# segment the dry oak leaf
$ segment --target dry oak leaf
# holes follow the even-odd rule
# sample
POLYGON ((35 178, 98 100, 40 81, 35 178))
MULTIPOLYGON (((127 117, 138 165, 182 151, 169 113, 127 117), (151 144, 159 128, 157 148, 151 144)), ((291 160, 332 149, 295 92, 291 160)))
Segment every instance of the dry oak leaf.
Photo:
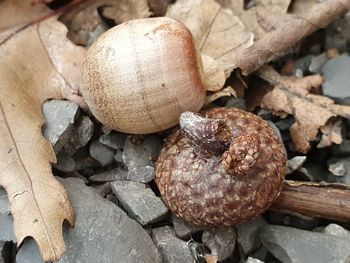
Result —
POLYGON ((44 121, 41 109, 43 102, 50 98, 69 98, 84 107, 84 101, 79 95, 80 65, 86 50, 72 44, 65 36, 67 31, 63 24, 59 22, 54 17, 30 25, 17 32, 0 44, 0 160, 0 183, 7 191, 14 221, 14 229, 18 247, 25 237, 29 236, 34 238, 38 244, 44 260, 58 260, 66 249, 62 234, 62 224, 64 220, 68 220, 70 224, 74 225, 74 215, 73 210, 68 200, 66 192, 62 186, 53 176, 51 170, 51 164, 57 161, 50 143, 42 136, 41 130, 44 121))
POLYGON ((233 13, 235 15, 240 18, 240 19, 247 29, 254 33, 254 40, 256 41, 279 25, 282 21, 286 19, 286 15, 289 7, 291 3, 291 0, 257 0, 254 6, 246 7, 245 4, 246 0, 215 0, 218 2, 225 8, 230 9, 233 13))
MULTIPOLYGON (((211 58, 217 63, 217 67, 215 77, 224 75, 226 79, 230 75, 232 67, 232 62, 231 58, 234 53, 239 52, 253 44, 253 34, 247 31, 242 23, 230 10, 222 8, 218 3, 213 0, 196 0, 190 1, 182 0, 178 0, 175 4, 169 7, 166 16, 173 18, 184 23, 191 31, 194 37, 198 49, 202 54, 211 58)), ((215 80, 206 80, 206 83, 214 83, 213 87, 209 85, 208 90, 219 90, 218 83, 224 84, 224 81, 218 82, 216 78, 215 80)), ((213 67, 214 66, 204 64, 204 69, 213 67)), ((207 59, 203 63, 213 62, 207 59)), ((215 75, 207 75, 206 78, 209 78, 215 75)))
POLYGON ((37 3, 32 0, 5 0, 0 2, 0 43, 17 31, 24 27, 29 23, 36 20, 53 13, 45 4, 37 3))
POLYGON ((102 20, 101 16, 106 19, 114 21, 115 24, 119 24, 133 19, 146 18, 153 14, 150 12, 147 0, 121 0, 117 1, 113 0, 89 0, 68 12, 64 13, 59 19, 61 21, 68 27, 69 31, 68 36, 74 43, 85 46, 89 46, 97 37, 108 29, 108 28, 102 20))
POLYGON ((339 105, 335 104, 333 100, 321 95, 311 94, 310 91, 313 87, 317 87, 323 84, 323 78, 319 75, 308 76, 303 78, 283 77, 269 66, 264 66, 256 72, 261 77, 273 85, 273 89, 265 94, 261 100, 261 107, 271 110, 274 113, 283 117, 289 114, 293 115, 295 119, 295 123, 290 128, 291 137, 297 151, 303 153, 307 153, 311 147, 310 142, 316 141, 318 132, 321 127, 325 126, 330 119, 339 116, 346 118, 350 118, 350 106, 339 105))

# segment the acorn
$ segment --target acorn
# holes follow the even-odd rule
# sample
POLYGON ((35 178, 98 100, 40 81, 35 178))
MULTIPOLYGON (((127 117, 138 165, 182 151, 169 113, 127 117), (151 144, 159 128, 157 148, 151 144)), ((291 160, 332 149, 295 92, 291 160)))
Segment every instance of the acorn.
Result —
POLYGON ((161 152, 157 163, 156 182, 164 201, 175 215, 194 225, 207 226, 231 226, 254 218, 269 208, 281 191, 286 170, 286 153, 284 147, 275 131, 269 123, 252 113, 232 108, 215 108, 201 114, 186 112, 180 116, 180 129, 168 138, 166 143, 161 152))
POLYGON ((185 111, 199 111, 205 103, 206 91, 203 85, 203 78, 201 57, 198 53, 191 33, 185 25, 170 18, 164 17, 151 18, 134 20, 124 23, 112 28, 100 36, 89 49, 83 64, 83 78, 85 82, 81 90, 84 97, 93 115, 101 122, 109 128, 126 133, 139 134, 144 134, 162 131, 177 124, 181 113, 185 111))

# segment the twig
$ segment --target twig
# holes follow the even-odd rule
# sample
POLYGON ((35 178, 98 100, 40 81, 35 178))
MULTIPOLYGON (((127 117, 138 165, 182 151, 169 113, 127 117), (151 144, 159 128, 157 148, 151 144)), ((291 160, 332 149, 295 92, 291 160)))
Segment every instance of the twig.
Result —
POLYGON ((304 182, 290 181, 286 180, 281 194, 270 209, 276 211, 291 214, 300 214, 313 217, 318 217, 340 221, 350 221, 350 187, 344 185, 338 184, 320 183, 304 182))
POLYGON ((291 19, 285 22, 275 30, 268 33, 250 47, 241 52, 236 54, 232 60, 235 66, 241 69, 244 75, 247 75, 253 72, 265 64, 285 53, 288 48, 292 47, 301 40, 312 33, 321 28, 325 28, 329 24, 339 17, 347 13, 350 9, 350 0, 329 0, 319 4, 318 4, 304 15, 302 16, 291 16, 291 19))

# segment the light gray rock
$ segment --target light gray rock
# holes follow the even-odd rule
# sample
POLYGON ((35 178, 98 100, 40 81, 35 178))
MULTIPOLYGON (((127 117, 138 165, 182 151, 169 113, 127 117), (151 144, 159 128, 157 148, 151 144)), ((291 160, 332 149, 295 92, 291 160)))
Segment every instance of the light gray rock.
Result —
POLYGON ((204 229, 200 227, 188 224, 187 222, 182 219, 177 217, 173 214, 172 213, 171 217, 174 229, 175 232, 177 236, 183 239, 186 239, 190 237, 191 235, 200 231, 204 229))
POLYGON ((14 234, 13 225, 13 217, 10 215, 5 215, 0 213, 0 241, 11 241, 16 242, 16 239, 14 234))
POLYGON ((340 159, 333 159, 333 162, 329 164, 328 169, 333 175, 338 176, 344 176, 348 174, 350 174, 350 158, 342 158, 340 159))
POLYGON ((151 135, 144 138, 141 144, 134 144, 131 140, 130 136, 126 138, 125 145, 123 155, 123 159, 125 164, 130 171, 136 167, 150 166, 154 166, 154 163, 158 157, 160 149, 163 143, 159 136, 151 135))
POLYGON ((91 143, 90 148, 90 155, 95 159, 100 162, 100 163, 102 166, 106 166, 112 163, 114 159, 114 149, 108 147, 104 145, 98 141, 95 141, 91 143))
POLYGON ((264 262, 258 259, 250 257, 249 256, 246 262, 247 263, 264 263, 264 262))
POLYGON ((296 156, 291 159, 287 161, 287 174, 289 174, 301 168, 305 162, 307 158, 306 156, 296 156))
MULTIPOLYGON (((75 228, 64 228, 64 235, 67 247, 67 251, 58 262, 63 263, 83 262, 85 263, 108 262, 114 262, 133 263, 146 262, 148 263, 161 262, 160 256, 151 238, 143 228, 138 223, 131 219, 117 206, 101 197, 93 188, 86 186, 81 180, 75 178, 59 179, 67 191, 69 197, 75 210, 76 216, 75 228)), ((42 261, 35 242, 27 242, 26 240, 17 255, 17 263, 21 263, 25 262, 32 263, 40 263, 42 261)))
POLYGON ((127 180, 128 171, 118 167, 113 167, 115 168, 108 169, 104 171, 97 173, 89 177, 89 180, 93 182, 105 182, 120 181, 127 180))
POLYGON ((194 262, 194 258, 192 256, 188 246, 188 243, 176 237, 174 230, 168 226, 163 226, 165 227, 156 228, 152 230, 153 239, 163 258, 164 263, 190 263, 194 262))
POLYGON ((111 183, 113 191, 122 205, 128 213, 129 217, 136 219, 140 224, 145 225, 156 222, 164 218, 168 214, 168 209, 159 197, 156 196, 152 190, 141 183, 129 181, 116 181, 111 183))
POLYGON ((8 215, 10 212, 9 200, 8 199, 7 194, 4 188, 0 187, 0 213, 6 215, 8 215))
POLYGON ((58 153, 56 157, 57 159, 57 163, 53 165, 54 168, 60 171, 65 172, 72 172, 74 171, 76 167, 74 159, 66 152, 65 153, 64 149, 61 149, 58 153))
POLYGON ((127 134, 126 134, 113 131, 109 134, 104 134, 100 136, 99 141, 100 142, 105 145, 113 149, 118 150, 124 148, 126 137, 127 139, 127 134))
POLYGON ((322 68, 328 60, 328 57, 326 53, 323 53, 312 57, 311 62, 309 67, 309 71, 313 73, 318 73, 316 74, 322 73, 322 68))
POLYGON ((76 103, 68 101, 62 100, 48 100, 43 105, 43 114, 45 118, 46 122, 43 129, 43 134, 46 139, 50 142, 54 149, 56 153, 69 141, 73 127, 73 125, 79 113, 79 107, 76 103))
POLYGON ((344 53, 344 54, 329 60, 323 67, 323 73, 325 78, 325 82, 323 84, 323 89, 324 95, 329 96, 336 99, 343 99, 350 96, 350 90, 348 86, 350 82, 350 75, 348 72, 348 68, 350 68, 350 56, 344 53))
POLYGON ((328 160, 329 168, 327 169, 331 172, 328 175, 327 181, 330 182, 349 184, 350 184, 350 157, 343 158, 339 158, 335 157, 328 160))
POLYGON ((295 61, 295 64, 296 72, 293 74, 298 77, 302 77, 306 71, 307 72, 309 69, 309 67, 312 61, 313 56, 312 55, 308 55, 306 56, 301 58, 295 61), (298 69, 300 73, 299 74, 301 73, 301 75, 296 74, 298 69))
POLYGON ((327 234, 341 237, 345 237, 350 238, 350 231, 347 230, 341 226, 337 225, 338 224, 331 223, 324 228, 323 233, 327 234))
POLYGON ((210 250, 212 255, 218 256, 218 260, 221 261, 229 257, 233 252, 235 247, 236 241, 236 234, 235 229, 231 227, 232 228, 218 228, 207 230, 204 231, 202 237, 202 241, 210 250))
POLYGON ((73 155, 79 149, 87 144, 91 138, 93 134, 94 130, 94 125, 93 123, 88 116, 81 116, 75 123, 71 133, 71 135, 68 142, 64 147, 64 148, 68 154, 73 155))
POLYGON ((334 236, 322 233, 307 231, 289 227, 273 225, 269 225, 264 228, 260 235, 261 240, 266 248, 278 259, 283 262, 299 263, 304 262, 333 263, 344 263, 349 262, 350 254, 350 239, 342 237, 334 236))
POLYGON ((263 228, 267 225, 266 221, 260 216, 256 218, 249 221, 245 223, 240 224, 236 226, 237 234, 237 242, 242 249, 245 254, 247 255, 258 248, 262 245, 259 238, 258 239, 259 234, 263 228))
POLYGON ((133 181, 143 183, 148 183, 154 179, 156 173, 154 167, 150 166, 143 166, 141 167, 136 167, 131 170, 128 171, 127 179, 131 181, 133 181))

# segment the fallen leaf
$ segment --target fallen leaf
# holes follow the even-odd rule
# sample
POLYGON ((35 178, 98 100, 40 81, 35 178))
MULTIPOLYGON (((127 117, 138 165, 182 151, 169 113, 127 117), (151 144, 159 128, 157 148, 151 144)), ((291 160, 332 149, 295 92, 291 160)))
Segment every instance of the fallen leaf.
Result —
MULTIPOLYGON (((261 107, 268 109, 277 115, 284 117, 289 114, 293 115, 295 119, 295 123, 291 126, 290 131, 292 140, 295 146, 296 151, 303 153, 308 152, 311 147, 310 142, 316 141, 318 132, 321 127, 325 126, 330 119, 339 116, 346 118, 350 118, 350 106, 339 105, 335 104, 333 100, 323 96, 309 93, 312 88, 320 86, 323 82, 323 78, 319 75, 308 76, 303 78, 287 77, 283 77, 269 66, 264 66, 258 71, 258 75, 273 85, 273 89, 263 95, 260 103, 261 107)), ((251 96, 250 100, 255 100, 251 96)))
POLYGON ((332 143, 337 144, 341 144, 343 141, 342 131, 343 129, 343 123, 341 120, 331 119, 324 126, 320 127, 320 132, 321 130, 322 134, 320 141, 317 146, 317 148, 323 148, 328 147, 332 145, 332 143))
MULTIPOLYGON (((242 23, 237 17, 233 15, 231 11, 227 9, 223 9, 220 5, 213 0, 196 0, 190 1, 182 0, 178 0, 175 4, 169 7, 166 15, 184 23, 191 31, 194 37, 197 47, 201 53, 214 59, 218 66, 217 74, 225 74, 226 78, 231 74, 232 54, 236 52, 239 52, 253 44, 253 34, 247 31, 242 23)), ((204 65, 204 68, 211 68, 207 65, 204 65)), ((218 90, 217 86, 212 89, 218 90)), ((208 60, 203 61, 207 62, 208 60)))
POLYGON ((36 3, 31 0, 5 0, 0 2, 0 43, 2 42, 11 35, 18 30, 32 22, 38 19, 53 13, 45 4, 41 3, 36 3))
POLYGON ((112 21, 116 24, 120 24, 129 20, 149 17, 152 13, 150 12, 148 4, 146 0, 121 0, 117 1, 111 0, 89 0, 82 4, 77 8, 65 13, 59 18, 69 29, 68 38, 72 40, 74 43, 85 46, 89 46, 96 38, 108 29, 101 17, 112 21))
POLYGON ((285 19, 291 0, 260 0, 256 1, 255 5, 250 7, 245 7, 245 0, 217 0, 223 7, 231 10, 233 14, 240 18, 240 19, 247 29, 254 33, 254 40, 256 41, 262 37, 267 33, 275 29, 281 21, 285 19))
POLYGON ((236 92, 232 87, 228 86, 221 90, 212 94, 208 95, 206 100, 206 104, 209 104, 214 101, 222 97, 233 96, 233 97, 237 97, 237 93, 236 92))
POLYGON ((223 70, 219 69, 218 63, 213 59, 210 57, 203 54, 202 55, 203 69, 205 77, 205 86, 207 91, 215 92, 221 90, 225 83, 226 79, 226 78, 225 74, 223 70))
POLYGON ((7 191, 11 207, 11 212, 14 218, 14 229, 18 247, 26 236, 33 237, 38 244, 44 260, 58 260, 65 250, 65 246, 62 234, 62 224, 64 220, 68 220, 70 224, 74 225, 74 215, 65 190, 59 182, 52 175, 51 166, 56 160, 52 147, 42 135, 41 129, 44 122, 41 107, 44 101, 50 98, 69 98, 84 107, 85 103, 79 94, 80 76, 80 64, 85 53, 84 49, 75 46, 66 37, 67 29, 54 17, 43 21, 25 26, 0 44, 0 154, 1 158, 0 167, 0 183, 7 191))

